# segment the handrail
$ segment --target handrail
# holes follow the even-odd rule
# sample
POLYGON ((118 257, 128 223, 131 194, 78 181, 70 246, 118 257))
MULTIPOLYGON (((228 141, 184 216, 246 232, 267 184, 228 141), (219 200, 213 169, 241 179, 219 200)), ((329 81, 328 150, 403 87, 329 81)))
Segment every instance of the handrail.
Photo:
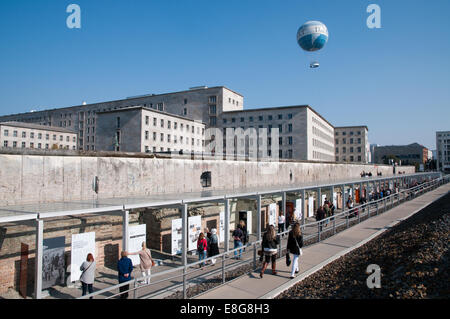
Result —
MULTIPOLYGON (((200 271, 200 269, 196 269, 192 271, 188 271, 188 269, 215 259, 221 258, 225 261, 229 255, 233 254, 246 248, 254 249, 262 244, 262 240, 257 240, 244 246, 227 251, 214 256, 171 269, 162 271, 157 273, 151 274, 151 278, 159 277, 177 272, 181 272, 181 274, 162 279, 158 281, 153 281, 149 284, 141 285, 136 285, 137 281, 147 280, 148 276, 141 277, 97 291, 93 293, 77 298, 78 299, 85 299, 106 293, 126 285, 134 284, 134 287, 130 289, 111 296, 107 296, 106 299, 109 299, 127 292, 134 292, 142 288, 171 280, 175 278, 187 276, 200 271)), ((356 210, 368 208, 368 214, 370 214, 370 206, 376 205, 378 210, 378 204, 384 202, 394 199, 397 196, 400 201, 400 194, 405 193, 405 201, 410 195, 418 190, 424 191, 441 182, 448 182, 450 179, 450 175, 445 175, 422 183, 412 187, 401 190, 380 199, 369 201, 363 204, 354 207, 350 209, 343 208, 341 212, 321 220, 301 225, 302 231, 307 227, 319 226, 329 222, 334 221, 339 217, 347 217, 356 210)), ((221 268, 206 274, 211 275, 217 272, 223 271, 224 269, 234 267, 238 264, 244 264, 249 262, 247 261, 225 265, 221 268)), ((277 234, 282 237, 288 234, 291 230, 286 230, 277 234)), ((316 237, 317 233, 312 235, 308 238, 316 237)))

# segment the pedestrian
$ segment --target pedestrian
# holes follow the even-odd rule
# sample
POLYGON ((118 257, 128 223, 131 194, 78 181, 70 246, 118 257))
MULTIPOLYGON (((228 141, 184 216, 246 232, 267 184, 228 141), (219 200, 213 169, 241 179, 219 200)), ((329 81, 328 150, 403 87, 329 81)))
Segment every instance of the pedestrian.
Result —
MULTIPOLYGON (((197 250, 199 257, 199 261, 203 260, 207 258, 207 251, 208 247, 207 245, 207 241, 205 238, 204 233, 200 233, 197 243, 197 250)), ((199 265, 199 268, 201 268, 207 264, 204 262, 199 265)))
POLYGON ((285 229, 285 218, 284 214, 280 213, 278 217, 278 233, 283 233, 285 229))
MULTIPOLYGON (((330 217, 331 213, 330 214, 329 202, 327 201, 326 200, 323 206, 324 213, 324 217, 326 218, 330 217)), ((328 226, 328 219, 327 221, 325 226, 328 226)))
MULTIPOLYGON (((211 236, 209 244, 209 257, 212 257, 219 254, 219 248, 218 243, 219 245, 219 240, 217 234, 217 229, 213 228, 211 231, 211 236)), ((212 259, 211 260, 211 264, 214 265, 216 261, 216 259, 214 258, 212 259)))
MULTIPOLYGON (((132 280, 132 276, 133 267, 132 262, 130 258, 128 258, 128 254, 126 251, 122 251, 121 254, 121 258, 118 262, 118 276, 119 284, 127 282, 132 280)), ((129 284, 119 287, 120 295, 120 299, 127 299, 128 297, 129 284)))
POLYGON ((354 211, 352 211, 354 205, 353 200, 351 194, 348 198, 346 205, 347 205, 348 210, 350 210, 350 214, 349 217, 351 217, 355 216, 354 211))
MULTIPOLYGON (((242 242, 243 246, 246 246, 249 240, 249 237, 246 225, 244 220, 240 220, 239 224, 240 224, 241 227, 240 227, 243 233, 243 238, 242 242)), ((245 247, 244 249, 245 252, 245 247)))
POLYGON ((294 278, 295 276, 299 271, 298 261, 300 256, 302 255, 303 239, 303 237, 301 231, 300 225, 299 223, 295 223, 292 230, 289 233, 288 239, 287 246, 288 251, 293 254, 292 268, 291 273, 291 278, 294 278))
MULTIPOLYGON (((87 256, 86 261, 84 261, 80 267, 80 271, 82 271, 82 273, 80 277, 80 281, 82 285, 82 296, 85 296, 88 290, 89 294, 93 293, 93 285, 95 276, 96 264, 93 256, 90 252, 87 256)), ((92 299, 92 297, 89 298, 92 299)))
POLYGON ((260 278, 263 278, 263 275, 267 267, 270 262, 272 263, 272 274, 275 275, 277 274, 276 269, 277 247, 280 243, 280 237, 276 233, 274 225, 269 225, 269 226, 263 237, 262 246, 265 259, 263 262, 263 266, 260 274, 260 278))
POLYGON ((334 216, 335 211, 335 207, 333 202, 331 202, 329 203, 330 207, 329 205, 330 209, 330 216, 333 217, 329 220, 332 221, 334 220, 334 217, 331 216, 334 216))
POLYGON ((147 248, 145 242, 142 242, 142 249, 137 252, 133 253, 129 253, 129 255, 139 255, 140 261, 140 270, 144 279, 143 283, 146 284, 150 284, 151 268, 151 267, 155 265, 155 263, 153 259, 152 258, 150 249, 147 248))
MULTIPOLYGON (((243 246, 244 236, 245 236, 243 230, 242 232, 242 228, 241 224, 238 224, 236 229, 234 230, 232 234, 234 242, 234 249, 238 248, 243 246)), ((242 254, 242 249, 239 250, 234 252, 235 259, 240 259, 242 254)))
POLYGON ((320 231, 322 231, 323 223, 322 221, 325 217, 325 212, 322 205, 317 209, 316 214, 316 221, 320 222, 318 223, 320 231))

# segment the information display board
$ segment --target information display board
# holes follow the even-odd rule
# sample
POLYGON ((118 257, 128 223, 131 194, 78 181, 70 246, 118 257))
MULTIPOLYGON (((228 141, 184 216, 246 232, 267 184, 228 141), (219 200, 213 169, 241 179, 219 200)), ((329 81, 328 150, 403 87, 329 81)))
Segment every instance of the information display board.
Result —
POLYGON ((224 212, 220 212, 220 217, 219 234, 219 243, 220 243, 224 242, 225 236, 225 214, 224 212))
POLYGON ((308 217, 313 217, 314 215, 314 199, 313 197, 309 197, 308 200, 308 217))
POLYGON ((294 214, 296 222, 297 221, 301 221, 302 219, 302 199, 297 199, 295 202, 295 209, 294 214))
MULTIPOLYGON (((142 248, 142 243, 147 241, 146 240, 146 224, 141 224, 143 225, 138 225, 130 226, 129 229, 129 234, 128 251, 132 253, 140 251, 142 248)), ((131 256, 127 256, 132 260, 133 266, 138 265, 140 264, 140 260, 139 255, 129 255, 131 256)))
POLYGON ((175 219, 173 220, 172 221, 172 226, 171 247, 171 254, 174 255, 181 254, 182 252, 182 219, 175 219))
POLYGON ((82 273, 80 267, 86 259, 88 254, 91 253, 94 257, 94 261, 96 256, 95 245, 95 232, 88 232, 90 233, 72 234, 71 253, 71 276, 70 280, 73 282, 79 280, 82 273))
POLYGON ((193 216, 188 218, 188 251, 196 250, 197 248, 197 242, 199 235, 201 232, 201 216, 193 216))
POLYGON ((269 206, 269 225, 277 226, 276 219, 276 208, 277 204, 275 203, 271 203, 269 206))
POLYGON ((57 284, 65 284, 65 262, 64 258, 65 242, 65 238, 63 235, 62 237, 50 238, 43 240, 43 261, 42 268, 43 266, 42 277, 42 289, 46 289, 51 287, 57 284))

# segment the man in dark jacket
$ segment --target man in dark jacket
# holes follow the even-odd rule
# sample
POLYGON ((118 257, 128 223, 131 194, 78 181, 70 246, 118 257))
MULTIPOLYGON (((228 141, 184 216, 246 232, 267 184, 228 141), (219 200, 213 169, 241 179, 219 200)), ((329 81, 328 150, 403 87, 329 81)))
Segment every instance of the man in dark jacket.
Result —
MULTIPOLYGON (((232 234, 234 241, 234 249, 238 248, 243 246, 244 238, 244 233, 242 230, 242 226, 239 224, 238 224, 236 229, 234 230, 232 234)), ((235 259, 241 259, 242 249, 239 250, 234 252, 235 259), (239 251, 239 255, 238 253, 239 251)))
POLYGON ((319 221, 319 226, 321 232, 322 230, 322 224, 321 219, 322 221, 325 217, 325 212, 322 205, 321 205, 318 209, 316 213, 316 221, 319 221))
MULTIPOLYGON (((132 279, 131 275, 133 268, 132 262, 131 259, 127 257, 128 253, 126 251, 122 251, 121 254, 121 258, 118 262, 118 277, 119 283, 123 283, 131 280, 132 279)), ((119 289, 122 294, 120 295, 120 299, 127 299, 128 297, 128 292, 123 293, 121 292, 128 291, 129 289, 129 285, 126 285, 119 287, 119 289)))

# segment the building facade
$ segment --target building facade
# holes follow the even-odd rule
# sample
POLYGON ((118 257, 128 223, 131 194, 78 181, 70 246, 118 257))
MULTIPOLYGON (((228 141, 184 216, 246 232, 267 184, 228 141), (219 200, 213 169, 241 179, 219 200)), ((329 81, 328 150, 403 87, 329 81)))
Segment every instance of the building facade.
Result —
POLYGON ((436 151, 437 169, 443 171, 447 172, 450 171, 450 131, 439 131, 441 132, 436 132, 436 151))
POLYGON ((0 123, 0 147, 7 148, 38 149, 60 149, 77 150, 77 134, 69 130, 41 125, 29 123, 15 122, 13 121, 0 123))
MULTIPOLYGON (((293 106, 266 108, 259 108, 255 109, 223 112, 221 117, 220 128, 225 132, 224 137, 224 153, 230 147, 227 143, 226 131, 228 127, 235 130, 239 128, 245 131, 253 128, 259 133, 261 129, 266 129, 267 136, 263 136, 267 141, 258 140, 258 145, 267 145, 267 156, 272 157, 276 155, 271 153, 273 149, 278 149, 278 158, 283 159, 310 160, 332 162, 334 161, 334 127, 319 114, 308 105, 302 105, 298 106, 293 106), (277 143, 278 148, 272 148, 273 143, 277 143), (273 130, 278 130, 278 134, 272 135, 273 130)), ((258 158, 262 155, 259 151, 258 158)), ((236 153, 236 142, 234 146, 236 153)), ((257 138, 262 138, 259 134, 257 138)))
POLYGON ((66 129, 78 134, 78 149, 83 150, 96 150, 97 115, 98 112, 105 112, 137 106, 141 106, 163 112, 202 122, 208 127, 215 127, 222 112, 239 110, 243 110, 244 100, 243 96, 223 86, 217 87, 195 87, 185 91, 176 92, 164 94, 151 94, 133 97, 125 98, 127 99, 62 108, 9 115, 0 117, 0 122, 8 121, 14 121, 38 124, 62 128, 66 129))
POLYGON ((425 147, 417 143, 414 143, 409 145, 389 146, 380 146, 375 148, 375 163, 379 164, 383 164, 390 158, 401 161, 401 165, 418 165, 426 163, 428 158, 428 149, 425 147))
POLYGON ((368 139, 368 126, 347 126, 345 127, 335 127, 335 150, 336 162, 343 162, 370 163, 371 159, 370 145, 368 139))
POLYGON ((116 110, 101 112, 97 112, 97 130, 95 144, 95 148, 99 150, 110 151, 135 152, 163 152, 182 151, 187 153, 194 152, 202 152, 205 144, 205 124, 184 117, 172 115, 167 113, 144 107, 130 107, 116 110))

